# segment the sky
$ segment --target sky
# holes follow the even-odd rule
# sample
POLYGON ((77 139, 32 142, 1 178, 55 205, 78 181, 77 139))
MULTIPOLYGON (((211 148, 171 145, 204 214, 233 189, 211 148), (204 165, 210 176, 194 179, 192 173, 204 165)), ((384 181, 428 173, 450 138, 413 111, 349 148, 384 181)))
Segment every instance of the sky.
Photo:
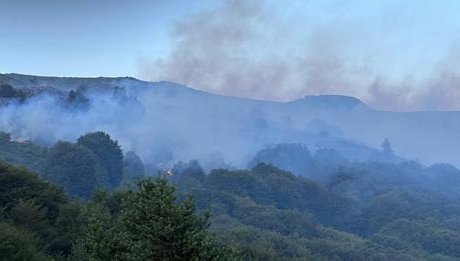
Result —
POLYGON ((460 110, 460 0, 372 0, 207 0, 197 1, 175 0, 111 0, 0 0, 0 72, 55 76, 131 76, 150 81, 169 80, 214 93, 258 99, 284 101, 317 94, 340 94, 358 97, 376 108, 386 110, 460 110))

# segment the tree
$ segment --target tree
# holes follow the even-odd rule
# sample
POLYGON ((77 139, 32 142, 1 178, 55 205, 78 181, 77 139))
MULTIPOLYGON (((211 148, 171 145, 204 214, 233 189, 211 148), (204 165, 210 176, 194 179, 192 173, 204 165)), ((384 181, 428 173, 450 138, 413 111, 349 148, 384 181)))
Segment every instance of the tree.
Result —
POLYGON ((44 227, 46 227, 46 211, 47 210, 36 204, 34 200, 21 200, 10 210, 10 219, 16 224, 20 225, 25 228, 29 230, 36 231, 44 230, 44 227))
POLYGON ((195 206, 191 198, 178 202, 174 187, 167 181, 166 177, 162 176, 154 179, 148 178, 139 181, 137 188, 129 190, 124 196, 121 213, 119 218, 111 216, 107 207, 100 206, 88 228, 88 232, 85 241, 91 257, 97 260, 103 260, 108 257, 117 260, 215 260, 224 258, 223 251, 214 244, 206 230, 209 225, 208 214, 197 214, 195 206))
POLYGON ((122 222, 125 227, 128 234, 135 243, 132 246, 133 253, 137 253, 142 260, 182 260, 186 259, 197 260, 204 260, 217 259, 219 256, 217 249, 213 244, 207 232, 209 215, 205 213, 204 215, 197 215, 195 206, 190 197, 178 204, 174 186, 170 185, 165 177, 159 177, 155 179, 144 179, 138 183, 138 189, 130 191, 125 204, 125 210, 122 217, 122 222))
POLYGON ((77 237, 76 233, 71 235, 60 225, 64 223, 77 229, 75 218, 81 216, 74 212, 60 224, 58 222, 62 217, 65 212, 62 206, 67 204, 67 198, 61 189, 50 183, 43 180, 36 175, 22 168, 17 168, 0 162, 0 260, 52 260, 52 257, 45 257, 44 254, 59 255, 59 256, 69 254, 72 244, 72 240, 77 237))
POLYGON ((19 168, 6 164, 0 162, 0 209, 2 209, 8 213, 14 207, 16 203, 22 200, 32 200, 37 204, 47 210, 46 215, 47 219, 55 219, 59 212, 59 206, 66 201, 66 197, 62 189, 42 180, 36 175, 23 168, 19 168))
POLYGON ((11 137, 9 133, 4 132, 0 132, 0 144, 5 144, 10 142, 11 141, 11 137))
POLYGON ((306 175, 312 167, 312 156, 310 152, 307 147, 301 144, 286 143, 284 144, 277 144, 276 146, 258 151, 254 157, 249 164, 251 166, 255 166, 259 163, 263 162, 264 163, 271 164, 278 167, 289 171, 297 175, 306 175))
POLYGON ((85 198, 90 197, 95 188, 99 186, 109 186, 108 181, 107 174, 92 151, 91 151, 86 147, 66 142, 59 142, 51 148, 45 164, 44 173, 44 177, 47 179, 63 186, 70 195, 85 198))
POLYGON ((36 240, 33 234, 28 231, 14 226, 10 224, 4 222, 0 222, 0 260, 23 260, 40 261, 51 260, 51 258, 38 249, 36 240))
POLYGON ((108 181, 110 186, 113 188, 118 186, 122 180, 123 176, 123 154, 121 149, 117 141, 111 139, 111 137, 106 133, 100 131, 98 132, 89 133, 83 136, 78 139, 77 144, 87 147, 88 149, 92 151, 103 167, 108 175, 109 180, 108 181))
POLYGON ((91 213, 89 219, 89 223, 86 228, 87 232, 82 242, 84 250, 83 253, 79 253, 79 258, 74 258, 77 260, 82 260, 81 256, 87 256, 90 258, 83 258, 90 260, 143 260, 136 258, 138 254, 134 253, 131 254, 128 247, 131 243, 131 242, 122 228, 116 216, 111 216, 108 208, 99 204, 97 204, 91 207, 91 213))
POLYGON ((139 179, 145 176, 145 169, 142 161, 137 154, 131 151, 130 151, 125 154, 124 161, 124 166, 123 170, 124 178, 123 178, 125 183, 129 183, 130 181, 139 179))
POLYGON ((196 160, 191 160, 187 163, 183 162, 179 162, 174 165, 171 174, 173 175, 169 178, 175 183, 179 192, 186 192, 188 193, 194 191, 198 188, 202 186, 202 182, 206 179, 206 175, 204 171, 196 160))
POLYGON ((82 90, 83 89, 77 89, 77 91, 71 90, 68 95, 67 99, 68 105, 72 106, 74 108, 86 109, 89 105, 89 100, 84 94, 82 90))
POLYGON ((7 98, 11 98, 15 97, 16 93, 16 91, 11 85, 7 84, 1 84, 0 87, 0 97, 7 98))
POLYGON ((0 98, 15 98, 21 100, 19 101, 24 101, 27 95, 25 92, 19 89, 16 89, 12 86, 8 84, 0 84, 0 98))
POLYGON ((394 155, 394 152, 391 145, 390 140, 389 142, 388 138, 385 138, 381 146, 382 147, 382 151, 387 155, 394 155))

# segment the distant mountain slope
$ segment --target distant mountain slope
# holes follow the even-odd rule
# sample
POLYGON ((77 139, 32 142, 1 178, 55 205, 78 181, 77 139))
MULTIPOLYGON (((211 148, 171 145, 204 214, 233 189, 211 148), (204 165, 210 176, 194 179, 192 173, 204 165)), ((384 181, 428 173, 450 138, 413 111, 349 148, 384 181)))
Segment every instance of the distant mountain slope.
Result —
POLYGON ((0 83, 28 93, 27 99, 21 101, 12 99, 0 108, 0 130, 9 132, 16 136, 41 142, 52 142, 58 139, 71 140, 86 132, 100 130, 110 132, 126 149, 137 151, 145 160, 167 165, 176 160, 200 159, 204 165, 218 165, 224 162, 244 167, 257 151, 281 143, 305 143, 311 151, 328 148, 339 150, 350 160, 368 160, 368 156, 376 152, 385 138, 389 139, 397 155, 412 159, 420 159, 423 163, 444 162, 460 165, 460 130, 460 112, 388 112, 374 110, 356 98, 337 95, 326 95, 310 96, 289 102, 262 101, 216 95, 170 82, 147 82, 128 77, 118 78, 64 78, 31 76, 15 74, 0 74, 0 83))

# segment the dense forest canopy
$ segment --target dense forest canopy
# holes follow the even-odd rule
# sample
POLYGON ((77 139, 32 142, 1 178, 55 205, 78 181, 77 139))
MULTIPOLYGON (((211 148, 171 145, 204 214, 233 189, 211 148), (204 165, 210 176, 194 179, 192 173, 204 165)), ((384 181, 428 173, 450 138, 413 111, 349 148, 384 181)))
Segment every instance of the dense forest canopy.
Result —
MULTIPOLYGON (((83 134, 76 143, 58 142, 50 147, 43 147, 32 142, 16 142, 6 133, 1 133, 0 157, 5 163, 0 164, 0 198, 2 237, 0 245, 2 259, 9 260, 114 260, 139 260, 160 259, 181 260, 185 257, 193 257, 197 260, 278 260, 282 259, 331 260, 458 260, 460 256, 460 171, 448 164, 437 164, 427 167, 412 161, 380 161, 356 162, 348 160, 337 151, 326 149, 312 152, 302 144, 280 144, 257 152, 249 163, 249 169, 216 169, 206 172, 197 161, 179 162, 170 169, 156 169, 144 164, 134 152, 123 153, 117 142, 105 132, 83 134)), ((384 141, 384 150, 389 151, 389 141, 384 141)))

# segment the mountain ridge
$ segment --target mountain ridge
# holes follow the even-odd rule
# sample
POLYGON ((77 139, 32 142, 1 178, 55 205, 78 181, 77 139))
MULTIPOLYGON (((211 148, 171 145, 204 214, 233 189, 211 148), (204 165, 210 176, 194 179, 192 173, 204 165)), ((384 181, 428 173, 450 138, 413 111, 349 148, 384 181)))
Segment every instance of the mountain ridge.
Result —
MULTIPOLYGON (((93 82, 94 81, 100 84, 123 84, 124 81, 131 81, 137 84, 142 84, 153 87, 164 86, 176 88, 185 89, 217 96, 260 102, 281 103, 312 103, 311 106, 320 105, 324 107, 346 107, 351 108, 357 106, 361 106, 370 107, 358 98, 352 96, 342 95, 321 94, 317 95, 307 95, 300 98, 287 101, 276 101, 259 99, 255 99, 237 96, 217 94, 215 93, 199 89, 183 84, 170 81, 147 81, 128 76, 122 77, 74 77, 42 76, 13 73, 0 73, 0 83, 4 82, 21 88, 32 89, 33 85, 40 86, 46 84, 50 81, 64 82, 67 81, 72 88, 78 88, 78 84, 84 84, 89 81, 93 82)), ((70 88, 66 88, 65 91, 69 91, 70 88)))
MULTIPOLYGON (((93 78, 45 77, 15 74, 0 74, 0 83, 6 83, 16 88, 31 88, 38 86, 34 99, 19 100, 20 95, 11 96, 19 102, 1 103, 0 120, 4 131, 13 132, 15 136, 52 142, 59 139, 72 140, 85 132, 104 130, 112 134, 127 148, 138 148, 143 158, 166 157, 157 153, 165 148, 172 148, 167 159, 179 158, 185 160, 198 157, 221 158, 232 162, 245 160, 258 150, 279 143, 305 143, 311 148, 344 144, 340 140, 358 141, 372 148, 378 148, 386 138, 390 140, 397 155, 404 158, 420 160, 425 164, 444 162, 460 166, 460 160, 455 155, 460 154, 460 111, 410 112, 395 112, 374 110, 355 97, 339 95, 325 95, 307 96, 290 102, 275 102, 220 95, 194 89, 184 85, 166 81, 154 82, 143 81, 130 77, 105 77, 93 78), (72 100, 71 91, 78 93, 83 104, 67 104, 72 100), (59 90, 58 95, 39 95, 59 90), (223 155, 215 156, 214 151, 220 151, 223 155), (323 141, 325 137, 330 137, 331 141, 323 141)), ((348 148, 351 157, 368 153, 358 153, 348 148)))

